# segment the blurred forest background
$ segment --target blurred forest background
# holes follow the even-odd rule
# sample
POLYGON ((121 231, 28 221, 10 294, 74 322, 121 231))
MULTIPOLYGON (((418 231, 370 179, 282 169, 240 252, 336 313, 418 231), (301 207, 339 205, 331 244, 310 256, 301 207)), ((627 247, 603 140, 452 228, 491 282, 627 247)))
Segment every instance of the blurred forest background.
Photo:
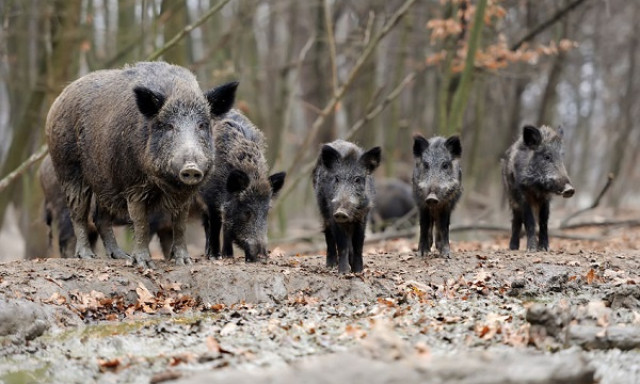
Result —
MULTIPOLYGON (((205 89, 229 80, 241 80, 237 104, 266 134, 269 145, 268 159, 273 169, 289 171, 284 192, 272 212, 271 238, 289 237, 293 228, 319 228, 309 174, 320 144, 338 138, 352 139, 364 147, 382 145, 384 160, 377 176, 409 179, 412 168, 412 133, 462 135, 464 199, 452 219, 459 224, 490 218, 506 226, 510 217, 504 208, 499 159, 525 123, 564 126, 567 168, 577 190, 575 199, 554 199, 554 205, 571 211, 590 205, 612 173, 617 177, 601 204, 618 209, 637 206, 640 175, 638 156, 640 102, 637 71, 640 31, 640 1, 612 0, 186 0, 2 0, 0 6, 0 177, 8 174, 44 145, 44 122, 50 105, 66 84, 91 71, 149 59, 159 59, 191 68, 205 89)), ((37 164, 0 193, 0 221, 17 223, 27 257, 42 256, 48 244, 42 218, 42 193, 36 176, 37 164)))

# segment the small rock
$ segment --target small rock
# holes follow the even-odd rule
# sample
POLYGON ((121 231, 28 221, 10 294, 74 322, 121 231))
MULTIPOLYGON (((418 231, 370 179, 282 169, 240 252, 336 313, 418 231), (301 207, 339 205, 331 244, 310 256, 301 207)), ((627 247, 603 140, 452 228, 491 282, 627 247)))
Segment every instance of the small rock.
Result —
POLYGON ((524 288, 526 285, 526 280, 523 278, 518 278, 514 280, 513 280, 511 284, 511 288, 518 289, 524 288))

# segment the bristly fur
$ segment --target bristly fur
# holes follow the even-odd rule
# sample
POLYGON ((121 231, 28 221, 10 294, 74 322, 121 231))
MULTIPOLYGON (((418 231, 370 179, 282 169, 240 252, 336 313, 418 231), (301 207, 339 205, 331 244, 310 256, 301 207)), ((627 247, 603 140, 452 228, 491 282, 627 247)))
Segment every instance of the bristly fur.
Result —
POLYGON ((549 244, 547 224, 550 212, 550 201, 552 194, 562 194, 569 198, 574 191, 564 165, 563 133, 561 129, 557 129, 547 126, 538 128, 531 126, 524 126, 522 133, 506 152, 505 158, 502 162, 502 170, 503 180, 513 215, 510 248, 514 250, 519 248, 519 237, 523 223, 527 233, 527 247, 528 251, 548 250, 549 244), (535 236, 536 214, 538 216, 540 230, 538 242, 535 236))
MULTIPOLYGON (((213 145, 209 126, 213 109, 192 73, 184 68, 161 62, 142 62, 119 69, 96 71, 75 81, 65 88, 53 104, 47 118, 46 129, 51 157, 60 183, 65 193, 77 239, 76 257, 88 258, 95 257, 87 238, 87 218, 91 196, 95 195, 97 203, 96 225, 109 255, 115 258, 131 258, 117 246, 111 226, 113 218, 130 216, 134 224, 135 241, 133 257, 138 265, 151 266, 148 245, 148 212, 165 211, 173 218, 174 232, 173 254, 177 263, 188 262, 188 255, 184 238, 187 208, 198 188, 193 182, 184 182, 186 175, 197 175, 199 181, 208 175, 213 159, 213 145), (188 164, 189 173, 183 171, 188 164)), ((235 88, 228 92, 227 99, 234 98, 235 88)))
POLYGON ((420 230, 419 251, 421 255, 429 253, 434 239, 433 233, 435 228, 435 246, 443 257, 449 257, 450 250, 449 237, 450 216, 463 192, 460 159, 462 151, 460 140, 457 136, 452 136, 446 139, 438 136, 428 140, 417 133, 414 137, 414 158, 415 162, 412 179, 414 199, 418 207, 420 219, 420 230))
POLYGON ((319 209, 323 219, 323 224, 327 249, 327 256, 326 263, 328 267, 333 267, 338 264, 339 273, 354 272, 361 272, 363 268, 362 251, 368 214, 372 206, 375 193, 374 182, 372 173, 378 166, 381 159, 380 148, 376 147, 366 151, 354 144, 343 140, 337 140, 323 146, 313 171, 313 184, 319 209))
POLYGON ((269 170, 265 156, 267 146, 263 133, 245 116, 237 110, 232 110, 221 119, 214 121, 213 132, 216 151, 216 156, 213 173, 200 192, 208 209, 204 219, 207 236, 206 252, 209 258, 216 258, 220 256, 233 257, 232 242, 244 249, 246 261, 255 261, 260 256, 267 256, 267 218, 271 200, 276 196, 284 181, 285 174, 268 175, 269 170), (223 245, 221 254, 219 235, 221 229, 223 234, 223 245))

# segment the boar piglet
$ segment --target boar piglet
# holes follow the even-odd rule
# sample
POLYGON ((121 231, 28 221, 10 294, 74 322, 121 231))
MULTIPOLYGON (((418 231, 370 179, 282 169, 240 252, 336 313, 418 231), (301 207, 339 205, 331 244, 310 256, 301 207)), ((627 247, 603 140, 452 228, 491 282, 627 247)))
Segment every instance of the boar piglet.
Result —
POLYGON ((206 207, 204 218, 206 237, 206 254, 210 259, 222 256, 233 257, 233 243, 237 244, 244 252, 246 261, 253 262, 259 258, 267 256, 267 246, 268 214, 271 203, 284 183, 286 174, 282 172, 268 175, 268 165, 265 157, 266 145, 263 133, 253 125, 249 119, 237 110, 232 110, 221 119, 214 121, 213 131, 216 154, 213 173, 201 189, 200 193, 206 207), (222 252, 220 254, 220 234, 221 230, 223 235, 222 252))
MULTIPOLYGON (((387 225, 391 224, 395 221, 403 218, 415 208, 415 202, 413 197, 411 185, 399 179, 391 178, 376 180, 376 189, 374 202, 370 216, 371 218, 372 230, 379 229, 384 231, 387 225)), ((411 224, 414 225, 415 221, 411 224)))
POLYGON ((450 252, 449 237, 449 229, 451 214, 463 191, 461 181, 462 173, 460 163, 462 149, 460 140, 458 136, 452 136, 446 139, 442 137, 434 137, 428 140, 417 133, 414 137, 413 151, 415 162, 412 180, 414 197, 419 211, 420 223, 419 254, 424 255, 429 253, 433 242, 433 232, 435 226, 435 245, 441 256, 448 257, 450 252))
POLYGON ((375 192, 372 172, 380 165, 381 155, 381 150, 379 146, 366 151, 352 143, 341 140, 337 140, 328 144, 323 145, 313 173, 313 184, 322 219, 327 247, 326 263, 327 267, 333 267, 338 264, 339 273, 346 273, 350 271, 356 273, 362 272, 363 268, 362 255, 367 219, 373 200, 375 192))
POLYGON ((549 250, 548 221, 550 213, 550 200, 553 193, 568 198, 576 193, 568 175, 563 160, 563 132, 561 128, 556 129, 546 126, 538 127, 528 125, 523 127, 522 135, 517 140, 507 151, 502 164, 503 168, 503 178, 513 215, 512 222, 512 232, 510 242, 510 249, 515 250, 519 249, 520 231, 524 222, 527 239, 527 251, 549 250), (536 212, 539 220, 539 242, 536 238, 536 212))
POLYGON ((173 228, 173 243, 171 253, 177 265, 190 262, 184 234, 190 205, 202 182, 210 174, 214 153, 210 122, 213 117, 225 114, 233 104, 237 83, 231 83, 203 93, 192 73, 184 68, 161 62, 143 62, 120 69, 96 71, 77 80, 66 87, 54 102, 47 117, 46 128, 49 149, 58 180, 65 195, 76 239, 75 258, 95 258, 89 239, 89 216, 91 197, 95 196, 97 213, 95 223, 108 255, 113 258, 133 259, 137 266, 152 267, 149 251, 149 213, 164 212, 170 215, 173 228), (116 242, 112 226, 113 218, 130 217, 134 228, 134 245, 131 257, 122 251, 116 242))

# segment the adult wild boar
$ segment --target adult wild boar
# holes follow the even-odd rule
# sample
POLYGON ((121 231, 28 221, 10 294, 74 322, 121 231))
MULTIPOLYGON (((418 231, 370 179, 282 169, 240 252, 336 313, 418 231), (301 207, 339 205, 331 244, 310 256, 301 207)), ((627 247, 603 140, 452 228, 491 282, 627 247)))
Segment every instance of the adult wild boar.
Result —
POLYGON ((327 246, 326 267, 333 267, 338 264, 339 273, 362 272, 363 268, 362 254, 368 214, 371 208, 375 192, 374 182, 372 173, 379 166, 381 159, 381 150, 379 146, 366 151, 354 144, 343 140, 337 140, 328 144, 323 145, 313 173, 313 184, 320 212, 323 218, 324 233, 327 246))
POLYGON ((428 140, 417 133, 414 137, 413 151, 415 163, 412 180, 413 184, 414 197, 419 210, 420 224, 419 251, 421 255, 429 253, 433 242, 433 231, 435 226, 435 245, 441 256, 448 257, 450 252, 449 237, 449 228, 451 214, 462 193, 460 157, 462 152, 461 142, 458 136, 452 136, 446 139, 442 137, 434 137, 428 140))
POLYGON ((161 62, 142 62, 122 69, 97 71, 80 78, 66 87, 54 102, 47 117, 46 128, 49 148, 56 174, 64 192, 77 239, 75 257, 84 258, 95 258, 89 242, 88 215, 90 208, 91 195, 95 194, 97 207, 96 226, 109 257, 130 259, 117 245, 112 228, 112 218, 129 216, 134 226, 134 243, 132 258, 138 266, 152 266, 149 251, 149 213, 156 211, 166 212, 172 217, 174 239, 171 252, 177 264, 190 262, 184 235, 189 205, 202 182, 209 174, 213 161, 213 145, 210 126, 211 116, 219 116, 227 112, 233 104, 237 83, 230 83, 203 93, 192 73, 184 68, 161 62))
POLYGON ((564 153, 563 144, 563 132, 561 128, 556 129, 546 126, 538 128, 527 124, 523 129, 522 134, 508 150, 502 164, 503 178, 513 215, 512 222, 512 232, 510 242, 510 249, 515 250, 519 249, 520 231, 524 222, 527 239, 527 251, 549 250, 548 221, 550 213, 550 200, 553 193, 568 198, 572 197, 575 192, 568 175, 563 160, 564 153), (539 241, 536 240, 536 211, 539 219, 539 241))
POLYGON ((201 190, 201 195, 206 206, 204 218, 206 237, 206 255, 211 259, 222 256, 233 257, 233 242, 242 248, 245 254, 245 260, 251 262, 256 261, 259 256, 267 256, 267 217, 272 200, 284 184, 286 174, 284 172, 268 175, 268 168, 265 156, 266 146, 264 135, 253 125, 249 119, 237 110, 233 110, 214 122, 213 132, 216 156, 212 175, 204 184, 201 190), (220 235, 221 229, 223 235, 222 254, 220 254, 220 235))

